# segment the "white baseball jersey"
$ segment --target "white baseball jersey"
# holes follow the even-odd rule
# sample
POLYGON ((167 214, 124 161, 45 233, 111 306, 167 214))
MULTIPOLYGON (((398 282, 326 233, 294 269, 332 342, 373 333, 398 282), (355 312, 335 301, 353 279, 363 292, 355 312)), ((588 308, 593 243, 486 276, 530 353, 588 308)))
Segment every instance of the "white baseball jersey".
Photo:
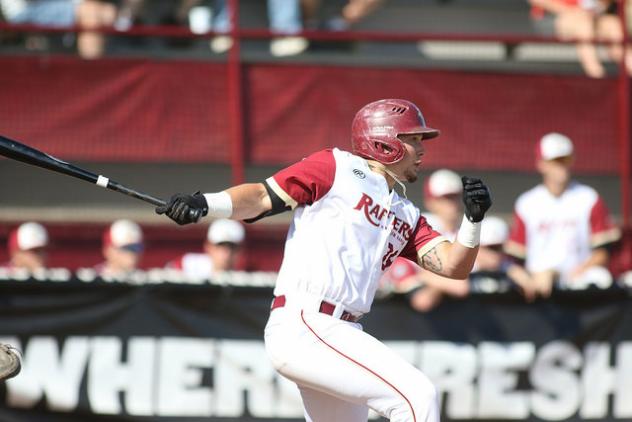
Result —
MULTIPOLYGON (((422 285, 419 279, 412 277, 424 270, 415 262, 399 257, 393 263, 391 267, 386 271, 380 282, 380 288, 388 292, 404 293, 409 292, 415 288, 422 285)), ((454 242, 458 233, 445 230, 440 218, 436 214, 430 213, 422 213, 422 216, 430 226, 447 240, 454 242)))
POLYGON ((213 274, 213 262, 207 254, 203 253, 187 253, 168 263, 166 267, 182 271, 187 277, 196 280, 206 280, 211 278, 213 274))
POLYGON ((445 239, 429 226, 416 206, 389 188, 384 177, 372 171, 365 159, 341 150, 322 150, 279 172, 267 180, 270 187, 287 205, 296 209, 286 242, 284 255, 275 290, 276 296, 298 291, 319 296, 330 302, 343 305, 345 310, 358 314, 369 312, 381 276, 398 255, 416 261, 418 254, 422 255, 445 239))
POLYGON ((552 269, 557 270, 563 280, 567 278, 569 272, 585 261, 592 253, 592 249, 618 240, 621 234, 611 221, 607 208, 595 190, 588 186, 573 181, 560 197, 553 196, 544 185, 540 185, 520 195, 516 203, 512 230, 505 249, 508 254, 525 260, 527 270, 535 272, 552 269))
POLYGON ((269 187, 288 205, 296 209, 286 242, 283 262, 278 277, 275 295, 283 298, 283 306, 273 309, 265 329, 265 343, 268 356, 279 373, 297 384, 303 400, 306 422, 366 422, 369 407, 393 422, 439 422, 438 396, 435 388, 426 376, 396 353, 362 330, 362 326, 355 322, 341 319, 341 311, 359 315, 369 311, 380 277, 398 255, 414 260, 444 239, 428 225, 413 204, 389 189, 385 178, 370 169, 366 160, 343 151, 335 149, 321 151, 281 171, 267 180, 269 187), (322 300, 336 305, 333 313, 323 313, 322 300))

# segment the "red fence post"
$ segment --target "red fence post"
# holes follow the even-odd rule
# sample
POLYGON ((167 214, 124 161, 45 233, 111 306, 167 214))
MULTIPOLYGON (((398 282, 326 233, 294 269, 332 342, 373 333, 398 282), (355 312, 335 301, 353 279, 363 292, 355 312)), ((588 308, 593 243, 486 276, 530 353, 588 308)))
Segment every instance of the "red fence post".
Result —
POLYGON ((239 7, 239 0, 229 0, 228 4, 230 15, 231 28, 230 35, 233 40, 233 44, 228 53, 227 70, 228 96, 228 103, 230 123, 231 143, 231 158, 232 184, 239 184, 243 183, 245 179, 244 132, 243 95, 242 70, 240 52, 239 7))
POLYGON ((628 32, 626 22, 626 14, 627 0, 622 0, 620 4, 619 15, 622 23, 623 37, 622 45, 623 47, 623 56, 619 64, 619 124, 620 162, 621 208, 623 223, 625 227, 630 227, 631 199, 631 165, 630 161, 632 158, 631 152, 630 121, 631 116, 630 105, 630 80, 626 68, 625 62, 627 54, 628 38, 628 32))

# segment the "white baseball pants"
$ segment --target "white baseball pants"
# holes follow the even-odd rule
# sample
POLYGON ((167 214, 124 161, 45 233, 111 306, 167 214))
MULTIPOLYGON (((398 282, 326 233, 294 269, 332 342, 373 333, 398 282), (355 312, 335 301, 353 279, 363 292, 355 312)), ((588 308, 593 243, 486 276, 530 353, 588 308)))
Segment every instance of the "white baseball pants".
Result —
POLYGON ((341 320, 317 311, 320 301, 314 301, 310 304, 289 297, 286 306, 272 311, 265 330, 265 343, 268 356, 279 373, 297 384, 302 396, 306 420, 310 422, 367 422, 369 408, 392 421, 403 422, 439 422, 438 398, 435 388, 424 374, 372 336, 363 332, 360 324, 341 320))

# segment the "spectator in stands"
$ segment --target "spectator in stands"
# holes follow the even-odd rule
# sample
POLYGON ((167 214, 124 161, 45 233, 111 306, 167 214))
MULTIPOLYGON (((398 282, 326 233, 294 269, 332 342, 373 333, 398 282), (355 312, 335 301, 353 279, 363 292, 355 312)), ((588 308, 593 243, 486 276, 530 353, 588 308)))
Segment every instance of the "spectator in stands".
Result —
POLYGON ((118 31, 125 31, 129 29, 134 25, 137 24, 144 6, 145 6, 145 0, 119 0, 116 19, 113 25, 118 31))
POLYGON ((211 279, 216 273, 234 270, 235 265, 240 249, 242 243, 245 237, 245 230, 242 224, 236 221, 228 219, 217 219, 209 227, 206 240, 204 243, 204 253, 187 253, 175 260, 167 264, 167 268, 171 268, 181 270, 187 277, 197 280, 202 280, 211 279))
MULTIPOLYGON (((387 0, 347 0, 346 4, 341 8, 340 13, 332 17, 327 18, 322 25, 309 25, 312 26, 321 26, 330 31, 343 31, 348 30, 354 25, 372 13, 383 4, 387 0)), ((304 15, 306 21, 316 21, 316 17, 322 4, 322 0, 301 0, 304 15)))
POLYGON ((78 33, 77 40, 77 47, 80 57, 87 59, 93 59, 102 56, 105 50, 105 38, 103 34, 89 30, 103 26, 110 26, 114 23, 116 16, 116 6, 111 2, 103 0, 83 0, 79 2, 72 0, 0 0, 0 6, 2 6, 3 14, 9 23, 20 24, 31 24, 56 27, 71 27, 77 24, 87 30, 78 33))
MULTIPOLYGON (((410 304, 417 311, 429 311, 438 305, 444 296, 463 297, 467 295, 469 291, 467 280, 459 280, 449 279, 424 270, 416 264, 404 258, 397 258, 384 275, 381 284, 383 289, 391 290, 398 293, 408 293, 410 304)), ((430 213, 424 213, 423 215, 432 227, 450 241, 454 241, 463 215, 462 194, 462 181, 458 174, 450 170, 443 169, 433 172, 424 182, 424 205, 430 213)))
POLYGON ((559 133, 548 133, 538 142, 536 167, 542 177, 542 183, 519 196, 515 204, 513 224, 509 239, 505 246, 505 251, 519 261, 531 275, 537 294, 546 297, 550 295, 552 287, 556 281, 563 288, 582 289, 593 283, 606 288, 613 280, 607 269, 609 258, 608 247, 619 239, 620 231, 612 222, 605 204, 594 189, 571 179, 571 171, 574 155, 573 143, 568 137, 559 133))
POLYGON ((13 269, 24 269, 32 272, 33 271, 45 269, 47 261, 47 250, 49 246, 49 238, 47 230, 41 224, 34 222, 27 222, 22 224, 10 233, 8 243, 8 248, 10 261, 2 267, 13 269))
MULTIPOLYGON (((269 25, 272 32, 278 33, 278 37, 273 38, 270 43, 270 50, 271 54, 278 57, 298 55, 307 49, 309 45, 308 39, 295 35, 303 30, 300 0, 267 0, 269 25)), ((230 12, 226 0, 214 0, 212 30, 220 34, 227 34, 231 31, 230 12)), ((229 35, 218 35, 211 40, 210 46, 213 52, 220 54, 226 52, 232 47, 233 41, 229 35)), ((201 1, 191 0, 188 6, 193 6, 201 1)))
MULTIPOLYGON (((595 78, 601 78, 605 76, 605 69, 598 56, 598 50, 593 40, 614 42, 606 48, 611 58, 617 62, 623 59, 623 51, 620 43, 623 39, 623 30, 620 19, 617 15, 617 2, 609 0, 529 0, 532 6, 531 16, 537 31, 549 35, 555 34, 563 40, 576 39, 580 41, 577 45, 577 53, 584 72, 589 76, 595 78)), ((626 55, 626 66, 628 73, 632 75, 632 56, 626 55)))
POLYGON ((123 277, 133 272, 138 266, 144 250, 144 242, 142 230, 138 224, 130 220, 122 219, 114 222, 103 232, 102 251, 105 261, 95 267, 98 273, 104 277, 123 277))

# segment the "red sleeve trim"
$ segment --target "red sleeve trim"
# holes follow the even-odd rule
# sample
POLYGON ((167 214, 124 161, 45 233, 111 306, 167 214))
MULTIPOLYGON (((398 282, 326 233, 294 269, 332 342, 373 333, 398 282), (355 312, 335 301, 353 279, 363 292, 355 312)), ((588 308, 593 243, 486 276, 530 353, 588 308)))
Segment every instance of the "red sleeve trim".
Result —
POLYGON ((591 240, 591 245, 593 248, 602 246, 619 240, 621 234, 618 228, 614 224, 611 219, 607 207, 601 198, 602 197, 598 197, 591 210, 590 218, 591 240))
POLYGON ((171 269, 182 270, 183 268, 183 262, 184 256, 181 256, 169 262, 165 265, 165 268, 171 269))
POLYGON ((517 212, 514 211, 513 220, 509 237, 510 242, 524 246, 526 246, 526 226, 524 222, 517 212))
POLYGON ((416 226, 410 239, 400 254, 401 257, 406 258, 416 263, 418 262, 418 256, 423 254, 432 247, 441 242, 446 240, 441 234, 435 231, 427 222, 425 217, 420 216, 416 226))
POLYGON ((522 219, 516 211, 514 211, 513 220, 509 237, 504 246, 504 251, 509 255, 521 259, 525 259, 526 255, 526 225, 522 219))

